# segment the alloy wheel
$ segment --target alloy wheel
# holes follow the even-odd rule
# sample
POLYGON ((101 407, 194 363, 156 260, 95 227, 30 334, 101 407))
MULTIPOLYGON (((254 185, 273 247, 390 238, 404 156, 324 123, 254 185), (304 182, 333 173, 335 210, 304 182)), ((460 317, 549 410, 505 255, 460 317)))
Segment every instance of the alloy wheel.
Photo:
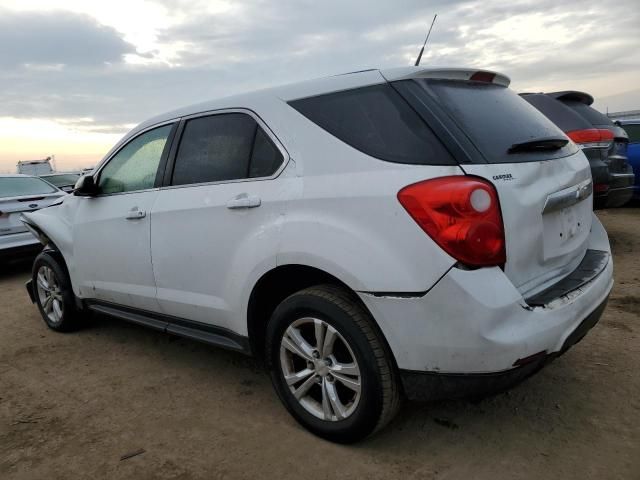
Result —
POLYGON ((281 340, 280 351, 280 362, 285 381, 294 397, 307 412, 320 419, 334 422, 348 418, 356 409, 360 400, 362 387, 360 369, 352 349, 345 339, 336 329, 326 322, 317 318, 305 317, 294 321, 285 331, 281 340))
POLYGON ((43 310, 49 321, 53 324, 57 324, 61 322, 64 314, 64 302, 59 280, 52 268, 46 265, 42 265, 38 270, 36 277, 36 282, 38 297, 43 310))

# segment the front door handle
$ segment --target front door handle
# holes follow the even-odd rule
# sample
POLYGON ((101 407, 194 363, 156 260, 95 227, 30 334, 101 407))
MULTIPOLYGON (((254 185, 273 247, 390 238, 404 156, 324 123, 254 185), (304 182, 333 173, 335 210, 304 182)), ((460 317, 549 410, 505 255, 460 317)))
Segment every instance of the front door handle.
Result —
POLYGON ((258 197, 244 193, 235 197, 227 202, 226 206, 230 209, 253 208, 261 206, 261 199, 258 197))
POLYGON ((141 219, 145 217, 146 215, 146 211, 142 210, 141 211, 138 207, 134 207, 126 214, 126 219, 132 220, 141 219))

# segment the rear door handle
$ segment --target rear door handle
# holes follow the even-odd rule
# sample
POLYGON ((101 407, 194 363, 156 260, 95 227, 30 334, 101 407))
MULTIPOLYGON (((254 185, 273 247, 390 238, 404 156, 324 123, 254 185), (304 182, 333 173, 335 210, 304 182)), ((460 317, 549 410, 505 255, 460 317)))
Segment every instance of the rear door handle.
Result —
POLYGON ((146 211, 142 210, 141 211, 138 207, 134 207, 126 214, 126 219, 132 220, 141 219, 145 217, 146 215, 146 211))
POLYGON ((261 206, 261 199, 258 197, 244 193, 235 197, 227 202, 226 206, 230 209, 253 208, 261 206))

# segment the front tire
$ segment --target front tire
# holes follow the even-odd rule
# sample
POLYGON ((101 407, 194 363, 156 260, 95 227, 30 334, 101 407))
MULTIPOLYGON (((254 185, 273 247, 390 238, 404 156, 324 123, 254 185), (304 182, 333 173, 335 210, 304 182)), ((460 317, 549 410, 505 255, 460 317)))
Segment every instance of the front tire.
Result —
POLYGON ((340 443, 351 443, 362 439, 383 428, 394 417, 400 402, 400 390, 394 365, 388 348, 369 315, 353 294, 333 285, 323 285, 305 289, 286 298, 274 311, 267 328, 266 344, 267 360, 274 388, 287 409, 300 424, 318 436, 340 443))
POLYGON ((44 251, 37 256, 34 262, 32 272, 32 283, 34 290, 36 303, 44 321, 50 329, 61 332, 68 332, 78 329, 78 312, 75 302, 75 298, 71 287, 71 283, 65 267, 54 254, 44 251))

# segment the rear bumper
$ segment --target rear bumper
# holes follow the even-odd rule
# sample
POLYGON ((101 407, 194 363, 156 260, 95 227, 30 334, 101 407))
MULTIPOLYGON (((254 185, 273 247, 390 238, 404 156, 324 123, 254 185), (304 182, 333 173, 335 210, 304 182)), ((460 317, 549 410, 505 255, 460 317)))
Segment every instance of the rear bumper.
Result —
POLYGON ((489 373, 469 374, 452 374, 401 370, 400 375, 406 396, 411 400, 422 401, 429 401, 467 397, 481 397, 502 392, 518 384, 534 374, 581 340, 591 328, 596 325, 603 313, 607 303, 608 296, 596 309, 583 320, 580 324, 567 338, 558 352, 535 355, 524 364, 505 371, 489 373))
POLYGON ((13 234, 0 236, 0 258, 5 259, 11 259, 31 253, 36 252, 42 248, 41 243, 29 232, 22 232, 13 234))
POLYGON ((606 207, 611 208, 618 207, 623 205, 630 201, 634 194, 634 189, 635 175, 632 173, 616 174, 618 173, 610 173, 610 188, 607 195, 606 207))
POLYGON ((613 285, 613 267, 608 240, 603 227, 594 215, 589 248, 608 253, 608 260, 595 277, 541 306, 529 305, 500 268, 495 267, 472 270, 453 268, 422 297, 381 296, 361 293, 360 296, 376 320, 389 344, 399 369, 441 375, 496 374, 500 376, 515 368, 526 364, 528 359, 558 354, 564 350, 580 327, 595 311, 599 317, 613 285))

